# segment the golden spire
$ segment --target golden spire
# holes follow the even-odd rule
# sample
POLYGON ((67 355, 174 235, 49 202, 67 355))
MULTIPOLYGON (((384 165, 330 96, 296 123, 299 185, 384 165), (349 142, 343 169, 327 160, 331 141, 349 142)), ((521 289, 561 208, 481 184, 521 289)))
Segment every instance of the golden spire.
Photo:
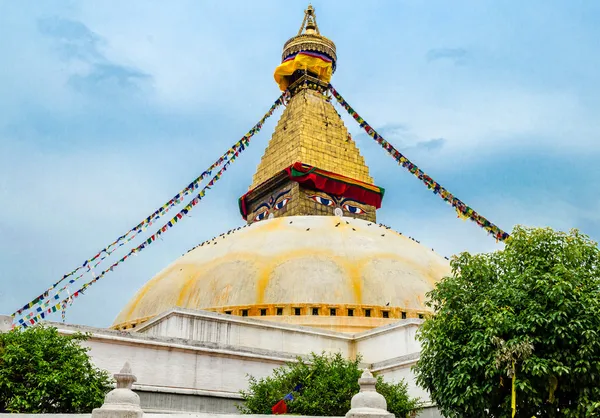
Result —
POLYGON ((315 10, 310 3, 304 14, 304 18, 297 35, 287 41, 284 45, 282 57, 282 62, 291 55, 303 51, 313 51, 325 54, 332 59, 333 72, 335 71, 337 58, 335 44, 329 39, 321 35, 317 23, 315 10))
MULTIPOLYGON (((278 124, 253 178, 251 190, 272 178, 286 168, 297 162, 306 164, 369 184, 374 184, 363 158, 336 110, 326 97, 327 82, 306 69, 301 75, 293 74, 288 76, 287 85, 292 96, 278 124)), ((309 4, 297 35, 285 43, 283 53, 283 62, 288 57, 299 52, 313 51, 327 56, 332 61, 335 69, 336 52, 334 43, 320 34, 313 6, 309 4)))
POLYGON ((299 89, 297 93, 291 98, 278 123, 254 175, 251 189, 274 177, 283 170, 296 162, 300 162, 373 185, 373 180, 369 174, 369 170, 359 150, 332 104, 318 91, 308 87, 299 89))
POLYGON ((283 53, 283 61, 275 70, 274 78, 289 99, 254 175, 248 192, 239 199, 241 215, 250 223, 276 217, 306 215, 333 216, 350 216, 375 222, 377 210, 380 206, 384 191, 375 185, 364 159, 332 103, 329 91, 329 82, 336 56, 334 43, 320 34, 313 7, 308 5, 298 34, 286 42, 283 53))
POLYGON ((316 14, 314 9, 310 3, 306 11, 305 9, 305 14, 304 19, 300 28, 298 32, 297 36, 301 36, 303 29, 307 28, 306 29, 306 34, 315 34, 319 35, 320 33, 316 21, 316 14))

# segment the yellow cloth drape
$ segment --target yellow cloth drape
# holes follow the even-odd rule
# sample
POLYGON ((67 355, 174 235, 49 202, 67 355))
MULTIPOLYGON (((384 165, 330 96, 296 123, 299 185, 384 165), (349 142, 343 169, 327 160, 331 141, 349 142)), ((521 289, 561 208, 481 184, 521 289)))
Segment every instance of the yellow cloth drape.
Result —
POLYGON ((511 397, 511 413, 512 411, 511 417, 514 418, 516 413, 516 374, 515 363, 513 359, 512 364, 513 374, 512 378, 511 397))
POLYGON ((297 70, 306 70, 317 74, 319 79, 327 83, 331 80, 332 70, 332 63, 324 60, 318 57, 298 53, 293 59, 284 62, 275 69, 274 76, 275 80, 282 91, 285 91, 289 85, 289 81, 288 76, 292 75, 297 70))

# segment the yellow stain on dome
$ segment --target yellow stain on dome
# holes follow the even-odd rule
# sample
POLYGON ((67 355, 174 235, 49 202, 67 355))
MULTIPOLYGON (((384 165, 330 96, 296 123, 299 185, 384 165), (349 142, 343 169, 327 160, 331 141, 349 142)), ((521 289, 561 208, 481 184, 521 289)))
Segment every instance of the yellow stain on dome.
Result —
MULTIPOLYGON (((201 292, 194 292, 195 288, 198 284, 207 280, 206 273, 217 269, 217 268, 230 261, 244 261, 250 264, 256 264, 257 253, 246 252, 231 252, 219 257, 217 257, 208 262, 203 263, 201 270, 197 264, 192 264, 192 273, 187 278, 183 278, 183 282, 181 285, 177 302, 177 306, 184 307, 199 307, 197 303, 190 303, 190 299, 197 299, 201 292)), ((221 292, 218 297, 213 298, 213 301, 220 300, 227 297, 231 292, 221 292)), ((181 278, 176 278, 176 280, 181 281, 181 278)), ((215 294, 217 289, 213 289, 215 294)))
MULTIPOLYGON (((129 303, 129 307, 125 316, 128 320, 133 314, 133 312, 137 310, 140 304, 148 292, 152 289, 154 284, 155 285, 169 276, 165 273, 159 273, 148 282, 138 291, 134 297, 129 303)), ((173 265, 166 268, 166 272, 179 266, 177 265, 173 265)))
MULTIPOLYGON (((363 279, 365 271, 374 258, 380 260, 388 259, 400 262, 429 281, 433 285, 436 280, 429 276, 431 272, 409 259, 392 253, 379 253, 360 258, 351 259, 337 254, 332 250, 316 248, 303 248, 280 253, 275 256, 265 256, 254 253, 243 253, 233 252, 212 260, 199 271, 199 266, 191 264, 184 265, 186 271, 175 277, 170 277, 172 272, 176 272, 177 268, 182 271, 181 264, 169 269, 162 275, 154 279, 142 288, 136 297, 127 313, 127 317, 130 318, 146 294, 155 287, 158 282, 166 279, 175 280, 171 284, 172 288, 177 289, 177 297, 176 306, 191 308, 201 308, 210 306, 198 306, 197 291, 196 287, 201 285, 209 279, 205 275, 205 271, 210 271, 232 260, 245 260, 254 265, 259 273, 256 278, 256 295, 254 304, 272 303, 272 301, 265 302, 265 292, 271 282, 273 273, 277 267, 294 260, 328 261, 333 263, 344 272, 343 276, 347 277, 347 284, 352 290, 354 300, 343 303, 363 303, 363 279)), ((244 289, 235 289, 230 283, 220 289, 214 288, 210 289, 215 296, 213 306, 223 306, 229 295, 234 291, 240 291, 244 289)), ((299 270, 297 280, 307 280, 299 270)))
POLYGON ((270 264, 260 269, 258 275, 257 280, 256 299, 258 305, 264 303, 264 297, 268 283, 269 285, 272 270, 270 264))
POLYGON ((355 296, 356 303, 362 303, 362 270, 364 266, 359 265, 367 263, 361 263, 359 262, 355 264, 347 263, 348 264, 346 268, 351 282, 351 286, 355 296))
POLYGON ((186 306, 191 294, 190 289, 193 285, 196 279, 197 278, 192 275, 191 274, 188 278, 183 284, 179 293, 179 295, 177 299, 177 306, 182 306, 180 307, 186 306))
MULTIPOLYGON (((315 248, 302 248, 281 253, 274 257, 257 256, 256 259, 262 266, 259 271, 257 282, 256 304, 260 304, 264 303, 266 289, 271 282, 274 271, 277 267, 293 260, 301 260, 303 259, 316 261, 323 260, 331 261, 342 270, 346 271, 346 275, 349 279, 349 285, 353 288, 355 297, 354 303, 360 303, 362 286, 360 268, 355 267, 356 260, 350 261, 345 257, 337 255, 334 251, 325 249, 315 248)), ((306 280, 301 271, 298 271, 298 280, 306 280)), ((368 258, 364 260, 365 265, 368 260, 368 258)), ((313 278, 313 280, 318 280, 318 278, 313 278)))

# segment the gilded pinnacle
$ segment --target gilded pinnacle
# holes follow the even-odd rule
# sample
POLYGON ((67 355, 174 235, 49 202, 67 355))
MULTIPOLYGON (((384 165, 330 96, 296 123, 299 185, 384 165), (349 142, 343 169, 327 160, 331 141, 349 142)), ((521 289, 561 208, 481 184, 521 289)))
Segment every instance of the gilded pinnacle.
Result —
POLYGON ((282 57, 282 61, 291 55, 303 51, 312 51, 325 54, 333 60, 333 71, 335 71, 337 58, 335 44, 329 39, 321 35, 317 22, 315 10, 310 4, 304 13, 304 17, 302 23, 296 36, 288 40, 284 45, 282 57))

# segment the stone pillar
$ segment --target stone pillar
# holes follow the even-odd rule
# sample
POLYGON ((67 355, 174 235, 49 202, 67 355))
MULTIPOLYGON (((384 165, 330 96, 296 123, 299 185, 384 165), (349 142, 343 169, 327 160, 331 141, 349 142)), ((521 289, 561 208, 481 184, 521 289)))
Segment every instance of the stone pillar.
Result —
POLYGON ((0 332, 8 332, 12 329, 12 325, 13 319, 10 315, 0 315, 0 332))
POLYGON ((351 410, 346 413, 345 418, 394 418, 393 414, 387 411, 387 404, 385 398, 375 390, 376 380, 368 369, 364 369, 361 377, 358 381, 360 386, 360 392, 353 396, 351 403, 351 410))
POLYGON ((99 408, 92 410, 92 418, 143 418, 143 412, 140 406, 140 399, 138 395, 132 391, 132 385, 137 379, 132 373, 129 363, 126 363, 120 373, 114 375, 116 382, 116 388, 109 392, 105 397, 104 404, 99 408))

